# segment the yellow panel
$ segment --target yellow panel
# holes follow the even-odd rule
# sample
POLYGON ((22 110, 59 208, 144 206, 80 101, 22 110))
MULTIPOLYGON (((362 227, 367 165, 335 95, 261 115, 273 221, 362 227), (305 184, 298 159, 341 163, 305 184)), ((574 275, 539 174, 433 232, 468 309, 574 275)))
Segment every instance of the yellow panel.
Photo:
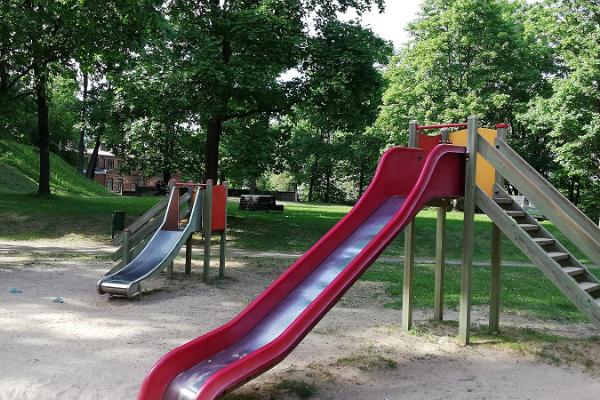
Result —
MULTIPOLYGON (((476 182, 479 187, 491 197, 493 196, 493 188, 495 181, 495 169, 488 161, 478 154, 477 157, 477 169, 476 182)), ((461 130, 450 133, 450 142, 453 144, 467 147, 467 130, 461 130)), ((494 145, 496 134, 496 130, 484 128, 479 128, 478 131, 481 137, 482 137, 490 144, 494 145)))

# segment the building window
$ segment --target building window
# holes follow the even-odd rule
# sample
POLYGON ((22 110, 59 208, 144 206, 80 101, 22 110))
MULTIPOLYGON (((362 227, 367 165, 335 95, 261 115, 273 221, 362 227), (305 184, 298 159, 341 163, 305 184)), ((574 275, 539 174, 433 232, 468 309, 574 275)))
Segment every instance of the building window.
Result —
POLYGON ((106 184, 106 186, 109 191, 113 191, 113 180, 112 178, 108 178, 106 184))
POLYGON ((114 169, 113 168, 113 159, 106 159, 105 162, 105 169, 110 170, 114 169))
POLYGON ((122 192, 123 186, 123 180, 121 179, 117 179, 116 181, 115 190, 113 191, 118 192, 122 192))

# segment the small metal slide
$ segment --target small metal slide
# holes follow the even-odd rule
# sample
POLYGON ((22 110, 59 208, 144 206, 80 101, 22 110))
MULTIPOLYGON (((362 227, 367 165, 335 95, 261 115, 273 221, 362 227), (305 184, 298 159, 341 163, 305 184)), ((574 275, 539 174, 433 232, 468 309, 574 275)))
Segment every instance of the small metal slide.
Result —
POLYGON ((394 148, 384 154, 372 183, 356 205, 345 217, 237 316, 230 322, 173 350, 161 358, 148 374, 141 388, 138 400, 213 400, 267 370, 285 358, 303 338, 383 251, 421 208, 434 198, 460 196, 464 191, 463 173, 466 148, 452 145, 439 145, 427 155, 422 149, 394 148))
POLYGON ((202 201, 203 193, 199 191, 193 199, 193 203, 187 224, 181 230, 179 226, 179 187, 172 190, 163 222, 159 228, 139 255, 123 268, 99 280, 97 284, 97 293, 129 297, 134 297, 140 294, 144 287, 144 282, 154 277, 171 263, 191 234, 201 230, 202 212, 202 201))

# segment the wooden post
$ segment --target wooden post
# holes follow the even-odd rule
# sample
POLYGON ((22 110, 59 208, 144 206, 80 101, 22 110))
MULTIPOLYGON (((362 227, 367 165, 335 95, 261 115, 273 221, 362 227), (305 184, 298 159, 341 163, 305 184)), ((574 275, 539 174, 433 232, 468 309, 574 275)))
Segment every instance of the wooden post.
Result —
MULTIPOLYGON (((437 208, 436 235, 436 254, 435 271, 434 294, 434 302, 433 321, 443 321, 444 303, 444 298, 443 294, 444 290, 444 271, 445 267, 446 235, 445 231, 446 227, 446 211, 448 203, 444 201, 444 205, 437 208)), ((444 144, 449 142, 449 129, 444 127, 441 131, 441 143, 444 144)))
POLYGON ((444 303, 444 276, 445 262, 446 240, 446 235, 445 231, 446 227, 446 207, 438 207, 437 212, 436 235, 436 253, 435 274, 434 297, 434 313, 433 317, 434 321, 443 321, 444 303))
POLYGON ((203 279, 206 283, 209 278, 210 269, 211 247, 212 219, 212 198, 213 184, 212 180, 207 180, 204 199, 203 220, 204 251, 203 279))
POLYGON ((127 228, 123 230, 123 237, 122 252, 123 266, 126 266, 129 262, 130 261, 129 256, 130 249, 129 248, 129 241, 131 233, 131 231, 127 228))
POLYGON ((225 269, 226 247, 226 241, 227 219, 227 201, 228 187, 227 182, 222 182, 222 186, 224 187, 225 191, 225 202, 226 202, 224 211, 225 213, 225 224, 221 233, 220 238, 220 245, 219 266, 219 277, 224 279, 225 275, 225 269))
POLYGON ((174 265, 174 261, 171 261, 167 267, 167 277, 168 279, 172 279, 174 275, 173 272, 174 265))
MULTIPOLYGON (((192 269, 192 254, 193 246, 192 248, 193 231, 188 238, 186 242, 186 253, 185 269, 184 273, 187 275, 191 275, 192 269)), ((191 215, 195 201, 195 197, 193 192, 194 188, 192 186, 188 186, 188 190, 190 197, 188 204, 189 213, 189 217, 188 224, 192 223, 192 215, 191 215)), ((198 196, 199 194, 199 187, 195 195, 198 196)))
MULTIPOLYGON (((403 283, 402 319, 402 329, 406 331, 410 330, 412 326, 413 303, 412 288, 414 267, 415 241, 414 243, 415 231, 415 222, 414 219, 405 227, 404 248, 404 260, 403 283)), ((414 120, 409 123, 409 147, 418 147, 417 125, 417 121, 414 120)))
POLYGON ((192 246, 193 232, 189 237, 186 242, 186 256, 185 269, 185 273, 186 275, 190 275, 192 271, 192 251, 193 247, 192 246))
MULTIPOLYGON (((493 224, 492 229, 491 257, 490 296, 489 319, 489 331, 492 333, 499 333, 499 326, 501 303, 501 242, 502 234, 499 228, 496 224, 493 224)), ((506 135, 506 128, 501 127, 497 129, 497 138, 504 140, 506 135)), ((500 187, 504 187, 504 179, 500 173, 496 171, 496 184, 500 187)))
POLYGON ((458 342, 466 346, 469 342, 469 332, 471 321, 472 279, 475 213, 476 191, 476 171, 478 132, 478 119, 475 115, 468 118, 468 140, 467 144, 468 158, 466 162, 465 185, 464 210, 463 237, 463 248, 462 246, 463 260, 461 274, 461 287, 458 342))

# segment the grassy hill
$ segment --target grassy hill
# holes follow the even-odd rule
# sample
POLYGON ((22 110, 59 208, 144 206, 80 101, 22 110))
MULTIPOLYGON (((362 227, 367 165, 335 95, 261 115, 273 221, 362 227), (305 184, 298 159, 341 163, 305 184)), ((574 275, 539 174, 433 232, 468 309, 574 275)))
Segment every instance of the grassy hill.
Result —
POLYGON ((12 240, 61 237, 72 234, 103 240, 107 240, 110 230, 111 213, 115 210, 125 210, 129 223, 154 205, 160 199, 152 197, 122 197, 109 192, 104 187, 81 176, 74 168, 55 154, 51 154, 51 183, 52 196, 37 196, 37 182, 39 171, 39 154, 36 148, 7 140, 0 140, 0 239, 12 240))
MULTIPOLYGON (((6 140, 0 140, 0 193, 11 193, 28 194, 37 192, 37 181, 39 173, 39 152, 33 147, 6 140)), ((57 195, 68 194, 76 194, 86 196, 107 196, 111 195, 105 188, 82 177, 75 168, 67 163, 58 156, 51 153, 50 159, 51 171, 51 183, 52 192, 57 195)))

